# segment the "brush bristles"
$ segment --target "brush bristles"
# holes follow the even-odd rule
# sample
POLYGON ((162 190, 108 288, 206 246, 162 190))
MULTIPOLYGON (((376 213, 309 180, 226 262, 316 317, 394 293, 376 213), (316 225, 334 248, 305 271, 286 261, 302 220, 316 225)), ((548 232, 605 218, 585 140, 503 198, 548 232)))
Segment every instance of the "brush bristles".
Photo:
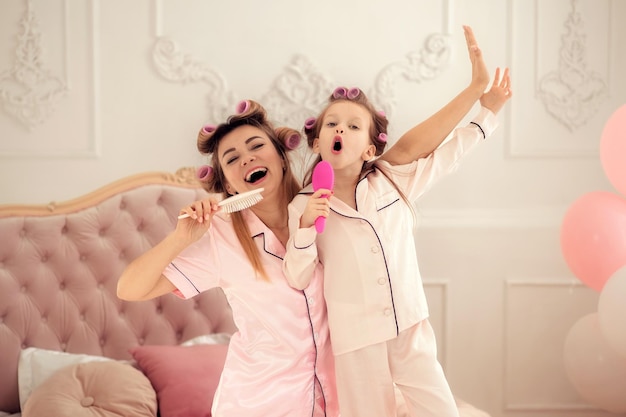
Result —
POLYGON ((231 213, 243 210, 252 206, 256 204, 262 200, 262 194, 263 189, 261 188, 245 193, 236 195, 228 198, 219 203, 225 213, 231 213))
POLYGON ((227 213, 231 213, 243 210, 252 206, 261 201, 263 197, 259 194, 260 195, 252 196, 236 201, 229 202, 226 204, 222 205, 222 210, 227 213))

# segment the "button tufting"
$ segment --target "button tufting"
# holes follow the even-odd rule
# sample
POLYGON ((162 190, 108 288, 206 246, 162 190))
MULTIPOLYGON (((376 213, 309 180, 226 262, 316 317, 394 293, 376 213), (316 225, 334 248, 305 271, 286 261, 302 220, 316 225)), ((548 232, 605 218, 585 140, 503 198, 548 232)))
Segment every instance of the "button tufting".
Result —
POLYGON ((87 397, 82 398, 80 402, 81 406, 85 407, 89 407, 93 405, 94 403, 94 398, 89 396, 87 397))
POLYGON ((62 235, 63 234, 66 234, 68 232, 68 228, 67 226, 63 226, 61 230, 62 235))
POLYGON ((26 235, 26 231, 25 229, 21 229, 19 233, 20 237, 24 237, 26 235))
POLYGON ((99 231, 99 235, 101 236, 104 236, 106 231, 106 229, 102 228, 104 229, 100 229, 99 231))
POLYGON ((80 259, 81 261, 85 261, 87 259, 86 255, 80 255, 80 259))
POLYGON ((60 283, 59 288, 61 290, 65 290, 65 283, 60 283))

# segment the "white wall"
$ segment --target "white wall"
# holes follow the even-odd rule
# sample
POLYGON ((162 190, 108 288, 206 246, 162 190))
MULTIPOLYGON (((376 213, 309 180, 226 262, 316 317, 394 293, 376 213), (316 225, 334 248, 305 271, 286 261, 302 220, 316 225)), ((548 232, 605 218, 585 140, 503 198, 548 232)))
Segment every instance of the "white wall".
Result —
POLYGON ((458 173, 445 179, 417 205, 424 218, 416 239, 444 365, 456 394, 498 417, 600 416, 606 414, 585 404, 568 383, 561 358, 564 335, 578 318, 596 309, 597 294, 578 283, 562 260, 559 243, 560 222, 567 207, 584 192, 612 189, 599 162, 598 151, 602 126, 615 109, 626 102, 626 53, 619 43, 625 38, 626 3, 618 0, 379 0, 256 1, 156 0, 0 0, 0 157, 0 203, 41 203, 71 199, 123 176, 149 170, 169 171, 203 162, 195 148, 195 134, 203 122, 220 122, 239 99, 250 98, 263 102, 277 121, 296 127, 317 110, 335 85, 359 86, 388 111, 394 137, 437 110, 469 83, 470 71, 461 24, 471 24, 490 68, 510 66, 515 96, 501 115, 498 132, 467 158, 458 173), (574 67, 596 83, 563 84, 564 62, 558 59, 574 51, 565 41, 580 40, 585 48, 574 67), (573 108, 546 107, 548 98, 569 93, 573 108), (580 12, 582 26, 565 26, 574 12, 580 12), (430 72, 425 64, 438 57, 430 72))

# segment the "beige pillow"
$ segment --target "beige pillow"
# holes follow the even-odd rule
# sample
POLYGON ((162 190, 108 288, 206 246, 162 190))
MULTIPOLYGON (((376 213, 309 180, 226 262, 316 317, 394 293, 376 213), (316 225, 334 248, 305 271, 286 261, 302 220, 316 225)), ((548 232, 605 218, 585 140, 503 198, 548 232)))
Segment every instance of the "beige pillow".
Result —
POLYGON ((137 417, 146 416, 154 417, 157 413, 157 403, 156 394, 148 378, 140 371, 128 364, 112 361, 102 362, 98 361, 71 365, 57 371, 34 390, 26 402, 22 412, 22 417, 63 417, 70 416, 74 417, 91 416, 107 417, 132 416, 137 417))
POLYGON ((38 386, 57 371, 70 365, 95 361, 111 361, 112 359, 100 356, 96 356, 84 354, 74 354, 65 352, 29 347, 21 351, 18 364, 18 388, 20 404, 20 408, 23 409, 27 399, 38 386))

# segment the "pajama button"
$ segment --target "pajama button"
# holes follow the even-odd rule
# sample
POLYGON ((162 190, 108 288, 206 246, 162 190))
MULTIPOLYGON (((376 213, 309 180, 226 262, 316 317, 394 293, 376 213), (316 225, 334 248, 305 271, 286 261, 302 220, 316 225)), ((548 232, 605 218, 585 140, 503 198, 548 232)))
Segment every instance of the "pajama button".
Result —
POLYGON ((384 278, 379 278, 378 281, 379 285, 384 285, 386 281, 384 278))
POLYGON ((389 316, 391 313, 391 309, 388 308, 384 310, 384 314, 387 316, 389 316))
POLYGON ((373 246, 371 249, 371 252, 374 253, 378 253, 379 249, 377 246, 373 246))

